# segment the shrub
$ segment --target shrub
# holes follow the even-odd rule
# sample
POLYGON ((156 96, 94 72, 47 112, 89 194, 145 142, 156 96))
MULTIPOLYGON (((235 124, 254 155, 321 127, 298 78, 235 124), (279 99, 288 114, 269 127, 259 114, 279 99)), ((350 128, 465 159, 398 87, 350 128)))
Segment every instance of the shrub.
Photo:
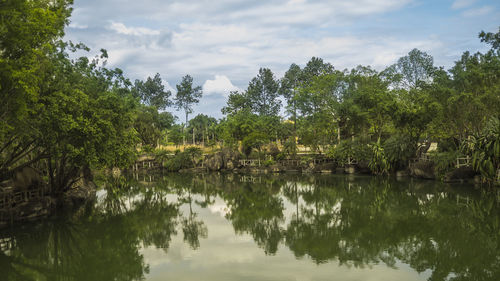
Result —
POLYGON ((415 156, 416 150, 416 142, 410 136, 397 134, 392 136, 384 142, 383 148, 386 158, 394 169, 406 168, 408 162, 411 158, 415 156))
POLYGON ((275 161, 271 159, 267 160, 266 159, 263 163, 264 166, 267 167, 268 167, 275 164, 275 161))
POLYGON ((375 174, 388 174, 391 168, 391 165, 389 161, 386 156, 384 149, 381 145, 379 141, 377 143, 369 145, 371 149, 372 155, 369 163, 369 167, 371 171, 375 174))
POLYGON ((452 170, 456 162, 457 157, 461 157, 461 153, 458 151, 448 151, 446 152, 431 152, 430 155, 430 159, 434 164, 435 173, 439 176, 442 177, 446 173, 452 170))

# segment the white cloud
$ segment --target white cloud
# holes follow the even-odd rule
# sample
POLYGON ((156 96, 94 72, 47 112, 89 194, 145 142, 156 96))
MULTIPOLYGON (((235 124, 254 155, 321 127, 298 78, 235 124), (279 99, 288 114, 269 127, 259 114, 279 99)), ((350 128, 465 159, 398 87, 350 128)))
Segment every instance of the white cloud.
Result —
POLYGON ((465 8, 470 6, 476 2, 478 1, 476 0, 455 0, 452 5, 451 7, 454 9, 460 9, 465 8))
POLYGON ((164 80, 162 81, 166 91, 170 91, 174 96, 177 91, 176 88, 172 87, 169 83, 169 82, 164 80))
POLYGON ((469 9, 463 12, 463 16, 468 17, 474 17, 483 16, 490 13, 494 10, 494 8, 490 6, 483 6, 483 7, 471 9, 469 9))
POLYGON ((125 24, 118 22, 111 22, 111 24, 109 28, 120 34, 129 35, 139 36, 146 35, 160 35, 160 31, 142 27, 129 27, 125 26, 125 24))
POLYGON ((79 29, 84 29, 88 28, 88 25, 79 24, 75 22, 71 22, 69 25, 70 28, 79 29))
POLYGON ((205 95, 220 94, 222 94, 226 96, 232 91, 239 91, 240 89, 232 84, 230 80, 227 76, 223 75, 215 75, 215 79, 211 80, 206 80, 204 84, 203 85, 203 91, 205 95))

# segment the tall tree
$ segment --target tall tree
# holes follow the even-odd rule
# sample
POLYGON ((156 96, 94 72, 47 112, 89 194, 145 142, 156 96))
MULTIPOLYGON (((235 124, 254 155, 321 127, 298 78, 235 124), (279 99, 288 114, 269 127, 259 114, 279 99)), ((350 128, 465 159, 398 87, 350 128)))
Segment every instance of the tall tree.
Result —
POLYGON ((248 92, 244 92, 232 91, 230 93, 227 101, 227 105, 223 107, 221 111, 225 115, 234 115, 244 110, 251 110, 252 103, 247 93, 248 92))
MULTIPOLYGON (((189 125, 188 124, 188 115, 193 112, 192 106, 198 103, 202 95, 202 86, 193 86, 193 78, 189 75, 187 75, 182 78, 181 84, 176 85, 177 91, 176 95, 174 99, 174 104, 177 110, 184 110, 186 118, 185 119, 185 126, 189 125)), ((184 142, 185 145, 185 139, 184 142)))
POLYGON ((292 114, 294 133, 294 138, 296 135, 297 110, 296 100, 295 97, 301 82, 301 78, 302 72, 301 68, 297 64, 293 63, 280 81, 279 93, 286 99, 287 103, 287 110, 292 114))
POLYGON ((64 35, 64 27, 68 22, 71 10, 72 1, 39 1, 18 0, 14 1, 3 1, 0 5, 0 142, 0 179, 14 170, 33 163, 46 156, 43 150, 39 150, 40 138, 43 134, 37 124, 41 121, 38 115, 40 93, 46 90, 47 83, 44 79, 44 72, 52 67, 52 57, 57 46, 55 43, 64 35), (26 157, 29 153, 30 157, 26 157))
POLYGON ((248 96, 252 102, 252 111, 262 116, 274 116, 278 114, 280 109, 281 103, 278 99, 278 95, 279 83, 275 80, 274 75, 270 69, 266 68, 260 68, 258 75, 251 80, 248 87, 247 92, 248 96))
POLYGON ((384 72, 385 76, 391 79, 393 87, 402 88, 407 90, 416 89, 422 83, 428 83, 432 81, 432 76, 435 70, 433 63, 433 57, 430 55, 417 49, 413 49, 405 56, 398 59, 397 63, 387 68, 384 72))
POLYGON ((171 105, 172 103, 170 99, 171 93, 169 90, 165 91, 165 87, 162 83, 162 80, 158 72, 153 78, 148 77, 146 81, 136 80, 132 91, 134 95, 140 99, 143 103, 147 105, 156 107, 157 109, 162 110, 171 105))

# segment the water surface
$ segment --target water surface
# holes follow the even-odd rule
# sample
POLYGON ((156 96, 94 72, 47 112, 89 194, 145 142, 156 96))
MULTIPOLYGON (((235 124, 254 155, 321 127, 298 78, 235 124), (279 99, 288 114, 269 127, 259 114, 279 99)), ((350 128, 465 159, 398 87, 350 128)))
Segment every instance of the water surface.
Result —
POLYGON ((498 195, 479 192, 470 185, 459 184, 447 185, 433 181, 401 180, 371 177, 330 175, 274 175, 256 176, 207 174, 203 175, 137 175, 117 179, 101 178, 98 182, 100 188, 96 201, 75 213, 63 213, 50 220, 2 231, 0 235, 0 280, 296 280, 500 280, 500 205, 498 195))

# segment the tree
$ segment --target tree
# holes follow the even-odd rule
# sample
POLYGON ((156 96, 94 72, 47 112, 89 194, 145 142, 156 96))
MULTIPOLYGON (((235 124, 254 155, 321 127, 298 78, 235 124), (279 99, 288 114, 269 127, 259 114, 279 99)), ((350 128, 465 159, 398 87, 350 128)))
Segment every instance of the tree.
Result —
POLYGON ((138 97, 144 104, 155 107, 160 110, 165 109, 173 103, 170 100, 171 92, 167 90, 166 92, 159 73, 157 73, 154 78, 148 77, 145 82, 136 79, 133 89, 134 96, 138 97))
POLYGON ((209 129, 217 124, 217 120, 215 118, 202 114, 198 114, 196 117, 192 118, 189 122, 189 128, 192 132, 193 140, 193 144, 197 143, 196 142, 196 141, 200 142, 204 145, 209 142, 209 129))
POLYGON ((384 71, 384 75, 390 79, 394 87, 406 89, 406 90, 415 89, 420 86, 421 83, 428 83, 432 81, 432 76, 435 70, 433 63, 433 57, 417 49, 413 49, 405 56, 398 59, 397 63, 391 66, 384 71))
POLYGON ((189 75, 187 75, 182 78, 181 84, 176 85, 177 91, 176 96, 174 99, 174 103, 177 110, 184 110, 186 118, 185 121, 185 127, 188 123, 188 114, 194 112, 192 108, 193 104, 197 104, 202 95, 202 90, 201 86, 193 87, 193 78, 189 75))
POLYGON ((222 108, 221 112, 225 115, 233 115, 238 113, 244 110, 246 110, 250 111, 252 106, 252 103, 249 96, 246 92, 231 91, 228 98, 226 106, 222 108))
POLYGON ((252 102, 252 111, 262 116, 266 115, 269 116, 278 114, 280 109, 281 103, 278 99, 278 95, 279 83, 275 80, 274 75, 270 69, 266 68, 260 68, 258 75, 251 80, 247 89, 247 93, 248 97, 252 102))
POLYGON ((287 110, 292 114, 294 139, 296 135, 297 119, 297 114, 296 95, 301 82, 302 71, 300 67, 296 64, 292 64, 289 69, 285 74, 284 77, 280 80, 280 84, 279 93, 286 99, 287 103, 287 110))
POLYGON ((47 156, 43 149, 39 149, 41 132, 37 124, 41 121, 38 115, 40 108, 39 98, 46 85, 44 71, 51 68, 53 55, 58 47, 55 42, 64 35, 63 29, 71 13, 70 5, 73 1, 38 1, 18 0, 16 1, 2 1, 0 8, 0 144, 0 180, 20 168, 34 163, 47 156))

